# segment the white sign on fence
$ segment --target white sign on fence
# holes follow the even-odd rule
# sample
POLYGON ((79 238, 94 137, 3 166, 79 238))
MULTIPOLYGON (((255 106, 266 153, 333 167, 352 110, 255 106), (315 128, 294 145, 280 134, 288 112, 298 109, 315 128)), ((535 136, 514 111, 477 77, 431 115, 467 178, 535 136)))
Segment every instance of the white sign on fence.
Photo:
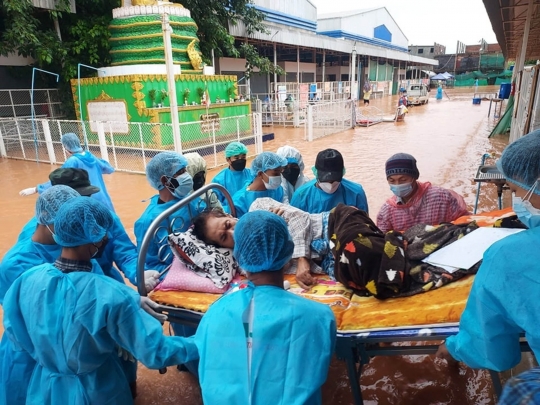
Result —
POLYGON ((107 122, 106 129, 110 130, 114 133, 128 134, 129 130, 128 115, 125 100, 112 100, 110 101, 89 101, 87 104, 88 116, 90 123, 90 130, 96 134, 98 131, 96 121, 107 122))

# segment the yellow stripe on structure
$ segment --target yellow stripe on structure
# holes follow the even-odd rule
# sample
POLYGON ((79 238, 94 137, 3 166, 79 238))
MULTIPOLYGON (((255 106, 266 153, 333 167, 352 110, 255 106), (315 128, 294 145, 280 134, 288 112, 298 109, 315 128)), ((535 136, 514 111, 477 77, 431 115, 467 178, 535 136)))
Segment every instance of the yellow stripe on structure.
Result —
MULTIPOLYGON (((108 29, 122 29, 131 28, 137 26, 163 25, 161 24, 163 23, 159 20, 155 20, 157 21, 143 22, 139 22, 123 25, 109 25, 108 29)), ((198 29, 198 27, 195 22, 178 22, 170 21, 169 23, 170 25, 183 26, 193 26, 198 29)))
MULTIPOLYGON (((153 63, 165 63, 165 59, 142 59, 140 60, 132 60, 120 62, 111 63, 111 66, 115 66, 126 65, 134 64, 153 63)), ((184 65, 191 65, 191 63, 189 62, 176 62, 176 61, 172 64, 179 65, 177 64, 184 65)))
MULTIPOLYGON (((164 50, 164 47, 155 47, 153 48, 136 49, 130 50, 113 50, 109 51, 111 54, 116 53, 129 53, 146 52, 150 52, 155 51, 164 50)), ((188 50, 182 49, 173 48, 172 51, 178 53, 186 53, 187 51, 188 50)))
MULTIPOLYGON (((155 34, 151 34, 132 36, 113 38, 109 38, 109 41, 127 41, 135 39, 154 38, 158 37, 162 37, 164 35, 161 33, 157 33, 155 34)), ((175 34, 171 34, 171 38, 182 39, 183 39, 199 41, 199 39, 194 37, 177 35, 175 34)))

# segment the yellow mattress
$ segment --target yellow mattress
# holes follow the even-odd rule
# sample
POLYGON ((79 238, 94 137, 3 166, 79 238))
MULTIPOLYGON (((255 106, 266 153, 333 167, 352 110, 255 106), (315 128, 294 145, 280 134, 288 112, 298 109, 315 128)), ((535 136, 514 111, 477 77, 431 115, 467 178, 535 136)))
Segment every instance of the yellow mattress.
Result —
MULTIPOLYGON (((387 329, 416 326, 428 326, 439 324, 458 323, 465 306, 474 276, 467 277, 438 289, 410 297, 390 299, 381 301, 371 297, 358 297, 340 283, 330 280, 328 276, 321 276, 317 278, 318 283, 308 291, 303 291, 296 283, 293 275, 287 275, 286 279, 291 283, 291 292, 302 296, 308 299, 328 305, 335 314, 337 327, 340 332, 358 332, 368 330, 387 329)), ((204 313, 213 302, 220 298, 220 294, 211 294, 181 291, 157 291, 151 294, 151 298, 158 303, 204 313)))

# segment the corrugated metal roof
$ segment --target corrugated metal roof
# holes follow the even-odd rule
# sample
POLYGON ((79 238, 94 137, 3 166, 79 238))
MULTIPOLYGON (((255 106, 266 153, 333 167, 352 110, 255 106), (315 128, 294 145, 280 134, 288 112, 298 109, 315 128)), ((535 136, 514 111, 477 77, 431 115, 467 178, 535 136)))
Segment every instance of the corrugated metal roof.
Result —
MULTIPOLYGON (((300 46, 304 48, 308 48, 341 52, 348 54, 352 52, 354 41, 343 39, 329 37, 290 27, 267 24, 269 34, 257 32, 249 36, 249 38, 289 45, 300 46)), ((438 66, 437 60, 415 56, 408 53, 367 44, 356 42, 356 48, 357 54, 411 62, 420 65, 427 65, 438 66)), ((229 24, 229 30, 230 34, 236 37, 246 37, 245 25, 239 20, 236 25, 229 24)))
MULTIPOLYGON (((58 1, 56 0, 32 0, 32 3, 34 7, 46 9, 51 10, 55 10, 57 6, 58 1)), ((75 0, 69 0, 70 10, 71 13, 76 13, 76 9, 75 0)))
POLYGON ((505 58, 515 58, 522 46, 527 9, 530 1, 534 1, 533 11, 526 54, 526 59, 540 59, 540 0, 483 0, 488 15, 497 38, 497 40, 502 49, 505 58))

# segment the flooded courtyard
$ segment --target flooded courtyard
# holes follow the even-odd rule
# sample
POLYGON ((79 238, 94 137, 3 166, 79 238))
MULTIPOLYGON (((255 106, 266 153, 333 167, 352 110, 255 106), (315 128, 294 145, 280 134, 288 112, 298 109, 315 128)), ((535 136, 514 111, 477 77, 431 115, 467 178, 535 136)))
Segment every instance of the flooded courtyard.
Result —
MULTIPOLYGON (((278 147, 288 144, 300 150, 306 166, 305 173, 313 179, 311 168, 319 151, 328 148, 338 149, 343 155, 348 179, 362 184, 367 195, 371 217, 375 219, 380 207, 391 194, 385 178, 384 166, 386 159, 395 153, 406 152, 416 157, 421 181, 429 181, 436 185, 452 189, 461 194, 472 212, 477 194, 477 185, 473 179, 484 152, 498 158, 508 141, 506 136, 487 138, 495 122, 492 114, 488 119, 489 100, 477 105, 472 104, 472 88, 448 89, 443 100, 435 100, 436 91, 432 91, 429 103, 423 106, 411 107, 404 122, 381 123, 368 128, 360 127, 309 142, 304 141, 304 128, 293 129, 276 127, 263 127, 263 133, 275 133, 275 139, 263 144, 265 151, 276 151, 278 147)), ((488 372, 471 370, 461 364, 458 368, 450 368, 446 363, 431 356, 407 356, 403 357, 379 357, 372 360, 363 372, 362 387, 365 404, 495 404, 488 372)), ((0 159, 0 167, 3 175, 0 179, 3 208, 0 213, 2 228, 0 235, 0 258, 13 245, 21 228, 32 217, 36 196, 20 197, 18 191, 47 180, 49 172, 58 167, 47 164, 18 160, 0 159)), ((197 383, 193 377, 171 367, 164 376, 153 370, 146 370, 141 364, 139 373, 137 405, 176 404, 193 405, 202 403, 197 383)), ((133 225, 144 210, 154 192, 143 175, 117 172, 104 178, 117 211, 128 233, 133 239, 133 225)), ((334 359, 331 367, 328 380, 323 389, 323 404, 352 404, 345 364, 334 359)), ((479 212, 498 208, 495 186, 483 185, 480 193, 479 212)), ((397 104, 397 96, 374 99, 370 102, 387 114, 392 114, 397 104)), ((207 182, 220 170, 209 171, 207 182)), ((496 92, 499 88, 494 86, 481 92, 496 92)))

